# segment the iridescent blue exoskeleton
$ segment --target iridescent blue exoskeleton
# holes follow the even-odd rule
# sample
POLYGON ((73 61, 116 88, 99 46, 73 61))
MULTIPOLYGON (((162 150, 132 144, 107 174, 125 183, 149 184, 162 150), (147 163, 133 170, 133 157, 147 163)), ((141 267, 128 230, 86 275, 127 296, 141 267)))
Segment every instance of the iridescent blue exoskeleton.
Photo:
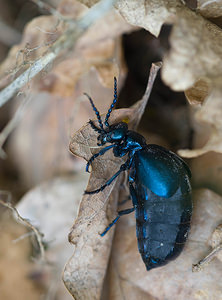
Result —
POLYGON ((128 179, 131 198, 133 203, 133 207, 125 210, 119 211, 117 216, 104 231, 101 236, 105 235, 121 216, 135 211, 136 221, 136 228, 139 252, 146 266, 147 270, 161 266, 176 258, 181 252, 186 241, 189 230, 192 211, 191 190, 190 182, 191 174, 189 168, 181 158, 172 152, 160 146, 152 144, 147 144, 143 136, 134 131, 128 130, 127 124, 123 122, 109 125, 108 121, 113 108, 117 100, 117 81, 114 77, 114 99, 106 116, 103 124, 99 113, 90 97, 86 94, 97 116, 99 128, 90 119, 89 123, 94 130, 98 133, 98 145, 102 146, 108 143, 110 144, 91 157, 86 166, 86 172, 96 157, 103 155, 108 150, 113 149, 114 156, 119 157, 127 156, 126 162, 121 165, 119 170, 102 186, 95 190, 91 191, 85 191, 86 194, 93 194, 98 193, 106 188, 121 172, 128 171, 129 173, 128 179))

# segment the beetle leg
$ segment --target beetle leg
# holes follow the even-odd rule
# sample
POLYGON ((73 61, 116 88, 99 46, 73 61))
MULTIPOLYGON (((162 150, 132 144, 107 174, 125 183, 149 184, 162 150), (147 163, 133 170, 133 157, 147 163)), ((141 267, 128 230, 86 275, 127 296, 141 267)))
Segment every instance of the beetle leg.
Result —
POLYGON ((99 133, 103 132, 102 129, 98 128, 94 123, 92 120, 88 120, 90 121, 88 122, 94 131, 98 132, 99 133))
POLYGON ((135 209, 135 207, 132 208, 123 210, 118 212, 118 215, 107 227, 100 235, 103 237, 109 230, 118 220, 120 217, 120 216, 132 213, 135 209))
POLYGON ((132 183, 130 182, 129 181, 129 186, 131 198, 132 198, 133 206, 136 207, 137 207, 137 198, 136 191, 132 183))
POLYGON ((131 198, 129 194, 125 199, 119 202, 118 205, 120 205, 120 206, 125 204, 127 201, 131 200, 131 198))
POLYGON ((104 148, 97 153, 92 156, 89 160, 86 165, 86 172, 89 172, 89 166, 92 164, 93 160, 99 156, 103 155, 105 152, 114 147, 116 147, 116 145, 114 144, 109 146, 108 146, 104 148))
POLYGON ((93 191, 85 191, 84 194, 94 194, 98 193, 103 190, 109 185, 111 184, 114 179, 120 175, 120 173, 129 169, 131 165, 132 158, 129 159, 125 162, 127 163, 122 164, 119 170, 102 186, 100 188, 93 191))

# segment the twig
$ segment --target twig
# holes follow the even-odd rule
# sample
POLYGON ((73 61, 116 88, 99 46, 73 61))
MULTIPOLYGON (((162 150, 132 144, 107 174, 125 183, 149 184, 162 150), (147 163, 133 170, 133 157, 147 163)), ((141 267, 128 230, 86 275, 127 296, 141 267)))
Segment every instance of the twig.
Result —
POLYGON ((135 108, 136 121, 135 119, 133 122, 133 129, 135 130, 140 122, 145 109, 151 93, 155 79, 159 70, 162 66, 162 62, 155 62, 157 63, 152 63, 150 70, 150 72, 147 85, 146 90, 143 96, 143 98, 134 105, 131 107, 135 108))
POLYGON ((215 257, 218 252, 222 251, 222 244, 219 245, 212 250, 207 256, 200 260, 197 264, 193 264, 192 269, 193 272, 199 272, 202 268, 203 266, 207 264, 215 257))
POLYGON ((17 210, 10 202, 10 193, 5 191, 1 191, 1 194, 5 194, 8 196, 8 200, 6 201, 0 199, 0 204, 8 208, 14 212, 18 220, 25 224, 28 227, 33 231, 35 235, 39 246, 40 254, 40 260, 43 262, 45 262, 45 252, 42 239, 43 239, 43 234, 34 226, 30 223, 30 221, 22 217, 17 210))
POLYGON ((89 10, 80 20, 75 22, 69 23, 69 27, 57 40, 48 50, 46 54, 33 63, 28 69, 17 78, 13 82, 0 92, 0 107, 4 105, 8 101, 26 84, 43 69, 49 64, 53 62, 58 55, 64 50, 68 51, 74 47, 78 39, 92 24, 106 13, 109 12, 112 7, 115 0, 102 0, 91 8, 89 10))
POLYGON ((11 241, 14 243, 16 243, 24 239, 33 235, 34 235, 34 234, 33 230, 32 232, 29 232, 24 234, 17 238, 11 241))
POLYGON ((50 5, 49 4, 44 2, 40 0, 30 0, 34 3, 41 9, 44 9, 53 15, 59 18, 59 19, 63 19, 63 17, 60 13, 59 11, 58 11, 50 5))

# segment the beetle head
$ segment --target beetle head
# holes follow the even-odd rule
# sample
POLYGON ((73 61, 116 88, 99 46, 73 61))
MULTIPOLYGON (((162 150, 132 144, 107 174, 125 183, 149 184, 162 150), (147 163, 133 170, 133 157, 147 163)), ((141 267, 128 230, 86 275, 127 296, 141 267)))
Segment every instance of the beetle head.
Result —
POLYGON ((106 144, 107 142, 110 143, 118 143, 122 141, 125 137, 127 130, 128 132, 128 127, 126 123, 122 122, 121 122, 111 125, 105 130, 100 133, 97 139, 98 141, 98 146, 100 146, 106 144))

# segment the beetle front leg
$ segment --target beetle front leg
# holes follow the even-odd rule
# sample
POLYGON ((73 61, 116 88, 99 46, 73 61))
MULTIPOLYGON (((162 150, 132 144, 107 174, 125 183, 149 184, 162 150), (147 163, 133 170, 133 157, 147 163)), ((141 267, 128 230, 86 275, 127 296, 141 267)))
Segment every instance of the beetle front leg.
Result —
POLYGON ((86 165, 86 172, 89 172, 89 167, 95 159, 96 158, 99 156, 104 155, 104 153, 113 148, 117 146, 114 144, 115 145, 111 145, 106 147, 102 149, 97 153, 92 156, 89 160, 86 165))

